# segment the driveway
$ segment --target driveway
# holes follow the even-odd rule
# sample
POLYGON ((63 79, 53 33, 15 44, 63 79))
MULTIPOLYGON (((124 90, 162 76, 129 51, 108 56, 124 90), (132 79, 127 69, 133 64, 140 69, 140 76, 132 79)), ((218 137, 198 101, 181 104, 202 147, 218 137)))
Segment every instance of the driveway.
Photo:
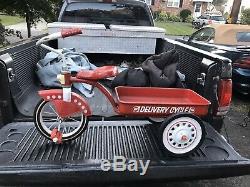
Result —
MULTIPOLYGON (((9 36, 5 38, 11 43, 11 44, 17 42, 21 41, 28 38, 27 33, 27 27, 26 23, 19 23, 14 25, 6 26, 6 28, 15 30, 16 31, 20 31, 22 35, 23 39, 21 39, 15 36, 9 36)), ((47 23, 43 20, 41 21, 39 21, 36 25, 32 26, 31 31, 32 38, 33 37, 37 36, 47 33, 47 23)))

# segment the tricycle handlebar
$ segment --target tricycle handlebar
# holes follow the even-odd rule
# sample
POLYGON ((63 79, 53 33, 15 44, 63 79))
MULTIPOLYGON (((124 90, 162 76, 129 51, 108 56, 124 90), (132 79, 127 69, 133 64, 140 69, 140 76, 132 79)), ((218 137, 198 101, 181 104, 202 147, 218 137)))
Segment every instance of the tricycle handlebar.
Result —
POLYGON ((70 36, 79 35, 77 34, 82 34, 82 30, 79 28, 74 28, 70 29, 64 29, 60 32, 54 33, 47 36, 43 37, 38 41, 37 41, 36 45, 40 45, 46 42, 57 39, 61 38, 65 38, 70 36))
POLYGON ((79 28, 72 28, 74 29, 70 29, 62 30, 61 33, 62 38, 63 38, 76 35, 81 34, 82 34, 82 30, 79 28))

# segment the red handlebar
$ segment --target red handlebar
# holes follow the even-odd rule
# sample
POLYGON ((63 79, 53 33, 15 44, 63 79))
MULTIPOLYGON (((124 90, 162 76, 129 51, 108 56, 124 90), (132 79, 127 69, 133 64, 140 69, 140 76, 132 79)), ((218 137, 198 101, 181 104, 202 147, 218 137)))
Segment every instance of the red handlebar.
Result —
POLYGON ((82 34, 82 30, 79 28, 74 28, 70 29, 65 29, 61 31, 62 38, 63 38, 76 35, 81 34, 82 34))

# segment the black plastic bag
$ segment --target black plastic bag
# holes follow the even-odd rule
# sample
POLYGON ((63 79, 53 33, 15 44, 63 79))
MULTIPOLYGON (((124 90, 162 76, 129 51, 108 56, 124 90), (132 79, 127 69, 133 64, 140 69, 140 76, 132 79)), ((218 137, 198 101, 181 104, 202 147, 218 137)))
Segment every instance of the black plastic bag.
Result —
POLYGON ((129 69, 125 70, 116 76, 112 82, 111 87, 114 88, 118 86, 124 86, 141 87, 145 87, 150 86, 149 84, 149 80, 147 76, 143 70, 139 69, 129 69))

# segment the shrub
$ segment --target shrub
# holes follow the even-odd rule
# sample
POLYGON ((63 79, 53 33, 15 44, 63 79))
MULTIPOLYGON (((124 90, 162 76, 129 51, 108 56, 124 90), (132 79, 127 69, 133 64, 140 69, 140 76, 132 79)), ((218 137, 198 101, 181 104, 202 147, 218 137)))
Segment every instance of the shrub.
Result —
POLYGON ((241 23, 244 24, 248 24, 249 26, 250 22, 250 8, 243 10, 241 16, 241 23))
POLYGON ((155 11, 154 10, 153 15, 154 20, 158 20, 159 18, 159 14, 160 16, 161 11, 155 11))
POLYGON ((184 23, 185 21, 186 23, 186 19, 189 18, 187 17, 191 15, 191 11, 188 9, 183 9, 183 11, 182 9, 180 13, 180 17, 184 23))
POLYGON ((194 18, 190 15, 187 17, 185 22, 190 23, 192 23, 193 19, 194 18))
POLYGON ((168 15, 168 14, 164 12, 160 12, 158 19, 159 21, 163 21, 166 22, 167 21, 169 16, 168 15))
POLYGON ((181 22, 181 18, 178 16, 174 15, 170 15, 168 19, 168 21, 177 22, 181 22))
POLYGON ((181 20, 181 18, 180 17, 175 15, 171 15, 171 14, 167 12, 163 12, 164 11, 160 12, 155 12, 154 15, 156 21, 167 22, 180 22, 181 20))

